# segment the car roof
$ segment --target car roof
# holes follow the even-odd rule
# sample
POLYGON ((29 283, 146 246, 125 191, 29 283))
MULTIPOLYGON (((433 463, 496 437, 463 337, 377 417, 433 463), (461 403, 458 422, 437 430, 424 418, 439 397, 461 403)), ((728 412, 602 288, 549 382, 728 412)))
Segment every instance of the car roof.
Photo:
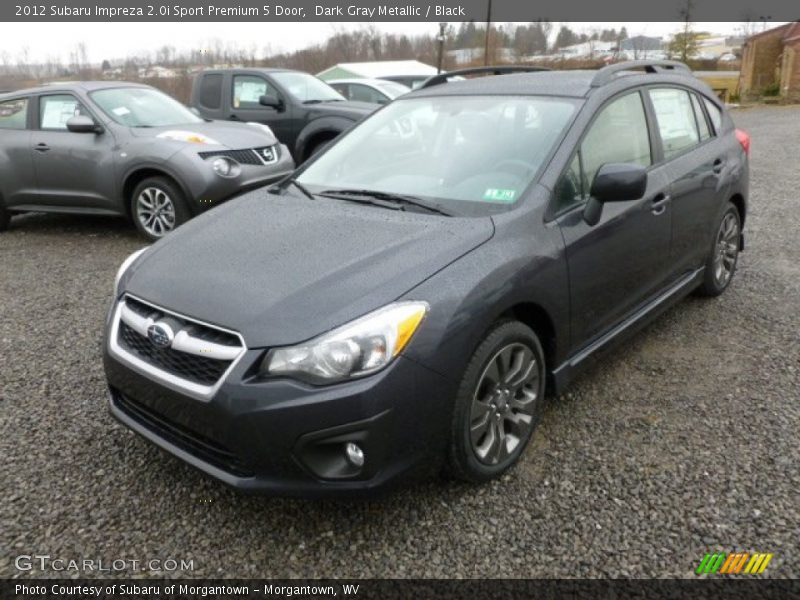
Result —
POLYGON ((74 91, 79 90, 89 92, 104 89, 120 88, 125 87, 147 88, 151 87, 143 84, 121 81, 76 81, 60 82, 56 81, 36 87, 17 90, 0 95, 0 98, 8 96, 12 96, 31 95, 45 92, 60 91, 74 91))
POLYGON ((307 73, 304 71, 300 71, 293 69, 266 67, 228 67, 230 68, 209 69, 205 69, 199 72, 198 75, 213 74, 236 73, 246 73, 250 72, 267 74, 271 73, 286 72, 294 72, 307 73))
POLYGON ((600 93, 604 90, 616 91, 619 87, 617 82, 626 82, 628 87, 658 83, 680 84, 706 91, 707 86, 701 81, 687 72, 683 74, 661 73, 645 73, 633 70, 621 70, 613 74, 603 84, 597 85, 598 70, 544 70, 540 71, 504 74, 449 81, 445 83, 417 89, 406 95, 405 98, 416 97, 450 95, 522 95, 585 98, 594 93, 600 93))
POLYGON ((390 83, 399 84, 396 82, 380 78, 343 78, 328 80, 325 82, 329 84, 336 83, 361 84, 373 86, 381 86, 390 83))

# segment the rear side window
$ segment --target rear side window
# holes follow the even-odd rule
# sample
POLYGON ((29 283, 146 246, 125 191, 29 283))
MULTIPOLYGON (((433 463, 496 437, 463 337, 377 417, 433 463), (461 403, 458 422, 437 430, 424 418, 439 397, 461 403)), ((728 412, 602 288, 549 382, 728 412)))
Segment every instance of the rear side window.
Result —
POLYGON ((245 109, 258 108, 263 108, 259 101, 261 96, 266 95, 276 97, 278 96, 276 89, 260 76, 238 75, 233 77, 233 95, 232 102, 234 108, 241 108, 245 109))
POLYGON ((679 89, 670 88, 668 89, 653 89, 650 93, 663 146, 665 160, 669 159, 697 145, 700 139, 699 134, 689 93, 679 89))
POLYGON ((722 114, 721 109, 707 98, 703 98, 704 103, 714 129, 714 131, 717 135, 719 133, 721 128, 722 114))
POLYGON ((696 95, 692 94, 691 99, 692 105, 694 110, 695 116, 699 131, 700 139, 703 140, 709 139, 711 135, 705 115, 698 99, 696 95))
POLYGON ((91 116, 79 101, 74 96, 67 94, 40 96, 39 103, 39 124, 40 129, 58 130, 67 130, 67 121, 74 116, 91 116))
POLYGON ((222 86, 223 78, 222 74, 210 74, 202 76, 199 101, 202 106, 212 109, 217 109, 221 107, 222 103, 222 86))
POLYGON ((0 102, 0 129, 9 129, 22 130, 26 128, 27 116, 27 108, 28 100, 25 98, 0 102))

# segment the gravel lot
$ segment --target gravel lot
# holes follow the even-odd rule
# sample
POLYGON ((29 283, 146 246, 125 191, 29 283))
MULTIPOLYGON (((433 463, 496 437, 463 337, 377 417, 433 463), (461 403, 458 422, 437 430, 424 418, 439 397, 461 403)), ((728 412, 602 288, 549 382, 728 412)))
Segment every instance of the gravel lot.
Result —
POLYGON ((688 299, 580 379, 567 395, 552 401, 523 463, 502 481, 483 487, 437 482, 416 485, 380 501, 341 503, 245 497, 222 487, 118 426, 107 413, 100 353, 102 325, 116 268, 128 253, 143 245, 129 226, 117 220, 31 215, 16 219, 0 243, 0 578, 42 573, 18 573, 13 558, 24 553, 66 558, 194 560, 194 570, 174 574, 193 577, 580 577, 584 576, 689 577, 705 552, 743 550, 776 553, 766 574, 776 577, 800 577, 800 207, 796 190, 800 189, 800 108, 772 107, 737 111, 733 117, 753 136, 751 213, 746 227, 748 245, 732 288, 718 300, 688 299))

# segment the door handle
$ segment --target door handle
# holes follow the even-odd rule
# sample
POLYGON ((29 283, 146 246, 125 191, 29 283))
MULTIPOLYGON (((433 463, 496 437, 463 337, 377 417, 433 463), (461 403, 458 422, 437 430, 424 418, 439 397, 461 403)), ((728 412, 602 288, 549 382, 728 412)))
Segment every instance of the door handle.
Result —
POLYGON ((724 162, 723 160, 718 158, 714 161, 712 170, 716 174, 720 174, 722 171, 724 166, 724 162))
POLYGON ((46 152, 50 150, 50 148, 47 144, 43 143, 40 143, 35 146, 35 150, 41 152, 46 152))
POLYGON ((238 116, 234 115, 230 115, 228 120, 237 121, 241 120, 238 116))
POLYGON ((668 204, 671 198, 668 194, 660 193, 654 197, 651 203, 651 211, 655 216, 659 216, 665 212, 668 204))

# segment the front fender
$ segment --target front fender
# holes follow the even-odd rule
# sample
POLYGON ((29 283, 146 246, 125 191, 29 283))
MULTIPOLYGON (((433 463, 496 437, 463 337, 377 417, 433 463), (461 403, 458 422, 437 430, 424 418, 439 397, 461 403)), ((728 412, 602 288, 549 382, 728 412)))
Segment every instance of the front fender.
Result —
POLYGON ((298 136, 295 147, 295 157, 300 161, 306 158, 306 152, 309 147, 309 142, 320 134, 332 134, 337 136, 354 125, 356 121, 344 117, 336 116, 324 116, 316 119, 307 124, 298 136))

